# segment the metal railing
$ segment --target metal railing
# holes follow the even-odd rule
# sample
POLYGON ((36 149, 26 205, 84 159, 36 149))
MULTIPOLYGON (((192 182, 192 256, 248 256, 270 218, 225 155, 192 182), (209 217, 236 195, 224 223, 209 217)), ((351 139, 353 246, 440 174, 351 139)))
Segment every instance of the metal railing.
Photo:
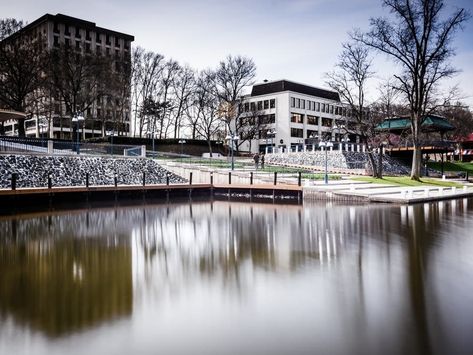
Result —
POLYGON ((11 137, 0 137, 0 153, 42 154, 59 155, 67 155, 76 154, 98 156, 110 155, 115 156, 142 157, 143 146, 105 144, 82 142, 76 142, 43 138, 11 137))

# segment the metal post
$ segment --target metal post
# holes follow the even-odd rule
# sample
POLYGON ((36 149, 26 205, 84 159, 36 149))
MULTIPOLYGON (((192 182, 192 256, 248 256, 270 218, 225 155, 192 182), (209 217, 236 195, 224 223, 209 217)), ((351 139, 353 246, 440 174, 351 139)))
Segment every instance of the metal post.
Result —
POLYGON ((441 156, 441 174, 443 178, 444 172, 444 155, 442 151, 441 156))
POLYGON ((231 172, 229 172, 228 176, 228 180, 230 186, 231 184, 231 172))
POLYGON ((88 189, 89 185, 89 173, 86 173, 86 186, 88 189))
POLYGON ((51 189, 52 187, 52 179, 51 174, 48 174, 48 189, 51 189))
POLYGON ((253 172, 250 172, 250 185, 254 184, 253 183, 253 172))
POLYGON ((301 172, 298 172, 298 186, 301 186, 302 180, 302 176, 301 172))
POLYGON ((77 137, 76 141, 77 143, 76 150, 78 155, 80 154, 79 137, 80 137, 79 128, 79 119, 77 122, 76 137, 77 137))
POLYGON ((117 174, 115 174, 114 177, 114 186, 117 187, 118 179, 117 178, 117 174))
POLYGON ((231 153, 231 169, 233 172, 234 168, 234 158, 233 143, 233 138, 232 136, 231 153))
POLYGON ((142 179, 142 185, 145 186, 146 178, 146 174, 147 173, 143 172, 142 179))
POLYGON ((327 147, 325 147, 325 168, 324 183, 327 184, 328 184, 328 154, 327 147))
POLYGON ((12 173, 11 178, 11 188, 12 190, 16 190, 17 177, 17 173, 12 173))
POLYGON ((210 184, 213 185, 213 172, 210 172, 210 184))
POLYGON ((166 185, 169 185, 170 181, 170 174, 169 173, 170 172, 166 173, 166 185))
POLYGON ((193 172, 190 172, 189 181, 189 185, 192 185, 193 176, 193 172))
POLYGON ((274 172, 274 185, 277 185, 277 172, 274 172))

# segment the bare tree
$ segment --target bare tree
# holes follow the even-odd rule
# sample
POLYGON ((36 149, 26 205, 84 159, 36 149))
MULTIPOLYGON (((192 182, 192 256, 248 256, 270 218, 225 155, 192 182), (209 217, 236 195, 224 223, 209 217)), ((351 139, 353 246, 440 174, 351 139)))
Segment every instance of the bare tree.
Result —
POLYGON ((256 74, 256 66, 252 59, 241 56, 234 56, 229 55, 225 60, 220 62, 213 79, 213 86, 215 89, 215 94, 219 100, 219 107, 220 117, 226 125, 230 133, 237 135, 243 133, 237 129, 244 126, 239 125, 239 118, 242 111, 239 109, 245 89, 253 84, 256 74))
MULTIPOLYGON (((106 107, 106 114, 102 116, 102 135, 105 136, 105 126, 107 120, 112 121, 112 110, 113 106, 112 97, 115 91, 114 83, 112 72, 112 59, 99 53, 82 53, 80 49, 75 48, 71 48, 66 45, 61 45, 52 49, 50 53, 50 72, 48 76, 57 94, 65 106, 66 114, 72 116, 76 112, 85 112, 90 111, 94 104, 106 98, 105 109, 106 107)), ((86 117, 87 120, 92 117, 86 117)))
POLYGON ((190 103, 190 99, 192 94, 195 89, 195 72, 190 67, 184 66, 186 67, 181 67, 177 74, 173 83, 173 87, 175 104, 175 109, 172 113, 171 123, 173 122, 174 139, 180 137, 180 131, 182 124, 182 120, 186 111, 186 110, 190 103))
POLYGON ((378 147, 380 152, 378 155, 376 177, 382 178, 383 172, 383 167, 382 162, 384 145, 389 144, 395 145, 400 143, 399 137, 389 132, 377 132, 376 127, 385 120, 391 118, 396 114, 401 114, 405 111, 405 107, 396 102, 399 96, 399 92, 393 84, 392 78, 387 78, 378 85, 378 95, 376 100, 370 106, 370 122, 375 125, 373 131, 374 135, 371 139, 371 144, 378 147))
POLYGON ((473 115, 471 111, 468 106, 463 103, 459 101, 452 104, 447 102, 443 107, 437 109, 436 113, 440 114, 446 118, 455 126, 455 130, 449 133, 449 137, 456 139, 464 137, 473 132, 473 115))
POLYGON ((129 114, 130 104, 131 83, 132 69, 129 59, 125 56, 123 60, 114 62, 116 67, 113 77, 114 81, 113 84, 115 101, 113 126, 113 130, 119 135, 128 135, 130 131, 130 127, 126 125, 131 123, 129 114))
MULTIPOLYGON (((45 39, 43 34, 22 30, 23 23, 14 19, 5 19, 0 21, 0 105, 10 109, 28 113, 32 113, 35 109, 29 105, 29 98, 34 92, 40 88, 44 80, 43 72, 47 61, 47 57, 43 48, 45 44, 45 39)), ((18 132, 19 136, 25 136, 24 118, 18 119, 18 132)))
POLYGON ((146 115, 144 117, 142 108, 144 100, 147 99, 152 98, 157 88, 164 66, 164 57, 160 54, 146 51, 142 48, 138 47, 133 51, 132 58, 132 109, 134 117, 134 135, 138 131, 138 136, 142 137, 145 130, 150 128, 146 115))
POLYGON ((370 58, 368 49, 364 46, 353 43, 344 43, 342 52, 336 65, 337 69, 331 72, 326 74, 326 82, 331 88, 339 93, 343 101, 348 104, 351 118, 354 120, 354 127, 357 134, 359 135, 361 143, 365 143, 367 146, 368 157, 372 166, 373 177, 379 177, 380 169, 377 168, 373 153, 373 146, 371 141, 376 134, 375 125, 366 102, 366 88, 368 80, 373 76, 372 68, 372 61, 370 58))
POLYGON ((14 18, 3 18, 5 19, 0 19, 0 41, 2 41, 6 38, 17 32, 22 28, 23 28, 24 24, 22 20, 18 20, 14 18))
POLYGON ((443 0, 383 0, 383 5, 392 15, 392 19, 382 18, 374 18, 370 20, 371 30, 366 33, 357 32, 353 36, 357 41, 386 55, 401 66, 401 72, 394 76, 397 80, 397 88, 403 95, 409 106, 413 144, 414 148, 411 175, 412 179, 419 180, 421 168, 421 148, 419 136, 423 117, 427 114, 435 100, 436 90, 441 80, 454 75, 457 71, 450 65, 450 58, 455 54, 452 45, 453 36, 471 16, 465 9, 458 9, 448 16, 443 15, 445 4, 443 0))
POLYGON ((219 118, 219 102, 212 89, 213 76, 216 73, 209 71, 205 71, 200 74, 196 81, 196 85, 193 97, 192 106, 194 106, 194 112, 197 116, 194 127, 193 138, 199 137, 206 140, 209 148, 210 156, 212 156, 212 147, 211 142, 222 130, 223 123, 219 118))
POLYGON ((173 125, 171 120, 172 112, 176 109, 176 105, 173 87, 177 75, 180 70, 179 64, 171 59, 166 62, 156 89, 155 94, 156 99, 160 104, 162 111, 159 117, 158 125, 159 139, 167 138, 169 129, 173 125))

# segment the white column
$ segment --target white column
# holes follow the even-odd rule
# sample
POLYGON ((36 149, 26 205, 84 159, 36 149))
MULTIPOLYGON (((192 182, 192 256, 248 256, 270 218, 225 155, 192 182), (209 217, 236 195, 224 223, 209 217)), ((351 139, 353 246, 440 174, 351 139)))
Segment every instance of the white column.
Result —
POLYGON ((53 154, 54 152, 53 146, 53 142, 54 141, 50 140, 46 143, 48 144, 47 149, 48 147, 48 154, 53 154))
POLYGON ((339 147, 339 151, 342 151, 343 149, 343 143, 340 142, 339 147))
POLYGON ((142 145, 141 148, 141 157, 146 157, 146 145, 142 145))
POLYGON ((362 146, 362 151, 363 153, 366 152, 366 146, 364 143, 362 146))

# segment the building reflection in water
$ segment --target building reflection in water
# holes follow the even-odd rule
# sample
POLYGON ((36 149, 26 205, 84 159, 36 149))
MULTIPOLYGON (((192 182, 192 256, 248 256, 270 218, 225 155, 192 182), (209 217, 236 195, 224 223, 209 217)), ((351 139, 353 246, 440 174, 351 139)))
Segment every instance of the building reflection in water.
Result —
POLYGON ((55 337, 76 331, 131 314, 133 298, 132 292, 131 253, 128 239, 117 233, 113 226, 113 221, 100 218, 94 213, 66 215, 46 216, 24 219, 11 219, 9 224, 2 220, 1 229, 6 237, 0 242, 0 311, 3 317, 11 314, 18 323, 43 332, 49 336, 55 337))
POLYGON ((471 262, 473 215, 471 199, 410 206, 313 204, 295 206, 220 202, 146 206, 0 219, 0 230, 7 232, 0 245, 0 310, 3 318, 11 315, 18 324, 40 330, 50 336, 58 337, 70 332, 87 329, 93 331, 100 324, 122 318, 128 321, 128 327, 140 330, 134 344, 149 344, 163 352, 225 353, 224 349, 238 348, 249 353, 303 353, 304 349, 322 353, 404 354, 459 353, 473 344, 467 331, 473 329, 473 289, 469 281, 473 275, 473 266, 471 262), (180 341, 183 334, 192 338, 187 342, 180 341), (158 339, 155 334, 167 334, 158 339), (191 322, 193 313, 198 320, 191 322))

